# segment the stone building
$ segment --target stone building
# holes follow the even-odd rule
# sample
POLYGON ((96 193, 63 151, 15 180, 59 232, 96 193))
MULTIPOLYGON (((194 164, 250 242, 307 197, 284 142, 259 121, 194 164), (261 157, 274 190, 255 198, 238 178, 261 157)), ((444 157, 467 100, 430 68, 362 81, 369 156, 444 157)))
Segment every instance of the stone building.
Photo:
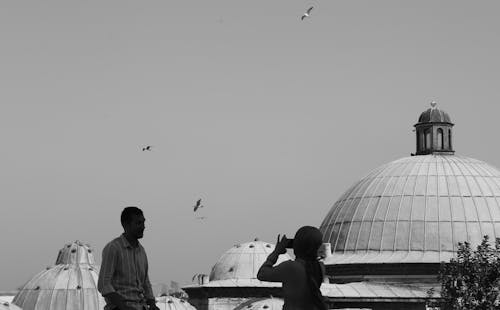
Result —
MULTIPOLYGON (((209 278, 204 277, 200 277, 200 282, 195 285, 183 287, 189 296, 189 302, 199 310, 231 310, 250 299, 281 295, 281 283, 262 282, 257 279, 257 272, 268 256, 274 249, 275 245, 255 239, 254 241, 235 245, 222 255, 213 267, 210 274, 209 278)), ((286 254, 280 256, 277 264, 291 258, 286 254)))
POLYGON ((25 310, 102 310, 105 304, 104 300, 97 290, 97 284, 99 268, 95 263, 92 248, 87 244, 76 241, 74 243, 67 244, 59 251, 55 265, 47 268, 36 275, 26 283, 15 297, 13 303, 25 310))
POLYGON ((327 273, 332 284, 323 287, 324 295, 328 296, 331 306, 335 308, 350 307, 364 307, 374 309, 425 309, 426 291, 433 286, 439 291, 437 275, 441 261, 448 261, 456 254, 458 242, 468 241, 475 247, 485 234, 493 238, 500 237, 500 171, 483 161, 455 154, 453 142, 453 124, 450 117, 433 102, 430 108, 421 114, 415 127, 416 139, 416 152, 409 157, 402 158, 376 168, 349 188, 334 204, 323 220, 320 228, 329 247, 325 261, 327 273), (335 292, 338 287, 350 287, 349 294, 335 292))

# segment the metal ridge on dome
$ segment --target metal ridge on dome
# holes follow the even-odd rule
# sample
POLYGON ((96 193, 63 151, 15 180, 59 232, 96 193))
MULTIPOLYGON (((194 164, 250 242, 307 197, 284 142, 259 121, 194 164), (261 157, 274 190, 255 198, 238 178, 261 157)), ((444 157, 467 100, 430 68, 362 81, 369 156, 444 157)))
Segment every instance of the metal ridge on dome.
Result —
POLYGON ((401 158, 375 169, 344 193, 330 210, 320 226, 325 242, 331 243, 332 253, 327 263, 337 264, 374 263, 398 263, 439 262, 450 259, 456 252, 458 242, 467 241, 474 246, 479 243, 484 235, 489 235, 492 239, 500 236, 500 171, 484 162, 466 157, 450 155, 424 155, 401 158))

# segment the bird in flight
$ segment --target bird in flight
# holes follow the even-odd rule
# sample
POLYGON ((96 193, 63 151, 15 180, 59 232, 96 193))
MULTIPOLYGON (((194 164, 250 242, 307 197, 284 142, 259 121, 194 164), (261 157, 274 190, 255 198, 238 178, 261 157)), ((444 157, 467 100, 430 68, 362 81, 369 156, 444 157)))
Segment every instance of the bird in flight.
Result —
POLYGON ((301 16, 301 20, 303 20, 307 17, 309 17, 311 12, 313 8, 313 6, 312 6, 301 16))
POLYGON ((194 208, 193 210, 195 213, 198 209, 203 207, 203 205, 201 205, 201 199, 197 200, 197 201, 195 205, 193 208, 194 208))
POLYGON ((143 146, 142 151, 151 151, 152 146, 150 145, 144 147, 143 146))

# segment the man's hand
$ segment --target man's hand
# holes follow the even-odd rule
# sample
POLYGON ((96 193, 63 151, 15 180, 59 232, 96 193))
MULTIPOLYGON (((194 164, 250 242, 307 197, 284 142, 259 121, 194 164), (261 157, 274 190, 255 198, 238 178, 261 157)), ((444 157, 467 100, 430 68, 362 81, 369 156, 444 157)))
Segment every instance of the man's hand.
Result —
POLYGON ((148 300, 147 303, 149 307, 149 310, 161 310, 156 306, 156 302, 153 298, 152 300, 148 300))
POLYGON ((289 239, 287 239, 286 235, 283 235, 280 241, 280 236, 278 233, 277 242, 274 252, 275 252, 278 254, 282 254, 286 253, 287 249, 286 247, 289 241, 289 239))

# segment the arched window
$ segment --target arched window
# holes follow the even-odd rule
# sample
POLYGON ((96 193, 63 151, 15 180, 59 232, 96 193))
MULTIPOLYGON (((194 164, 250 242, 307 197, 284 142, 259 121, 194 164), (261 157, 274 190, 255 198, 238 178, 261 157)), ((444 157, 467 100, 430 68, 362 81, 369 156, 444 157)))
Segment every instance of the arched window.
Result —
POLYGON ((418 145, 417 150, 420 151, 424 149, 425 145, 425 139, 424 132, 420 131, 422 132, 419 132, 418 139, 418 145))
POLYGON ((442 128, 438 128, 437 131, 437 149, 439 150, 443 149, 443 130, 442 128))
POLYGON ((431 133, 430 129, 427 129, 425 132, 425 148, 428 150, 432 149, 431 148, 432 143, 431 138, 431 133))
POLYGON ((448 141, 449 149, 452 150, 452 133, 451 129, 448 129, 448 141))

